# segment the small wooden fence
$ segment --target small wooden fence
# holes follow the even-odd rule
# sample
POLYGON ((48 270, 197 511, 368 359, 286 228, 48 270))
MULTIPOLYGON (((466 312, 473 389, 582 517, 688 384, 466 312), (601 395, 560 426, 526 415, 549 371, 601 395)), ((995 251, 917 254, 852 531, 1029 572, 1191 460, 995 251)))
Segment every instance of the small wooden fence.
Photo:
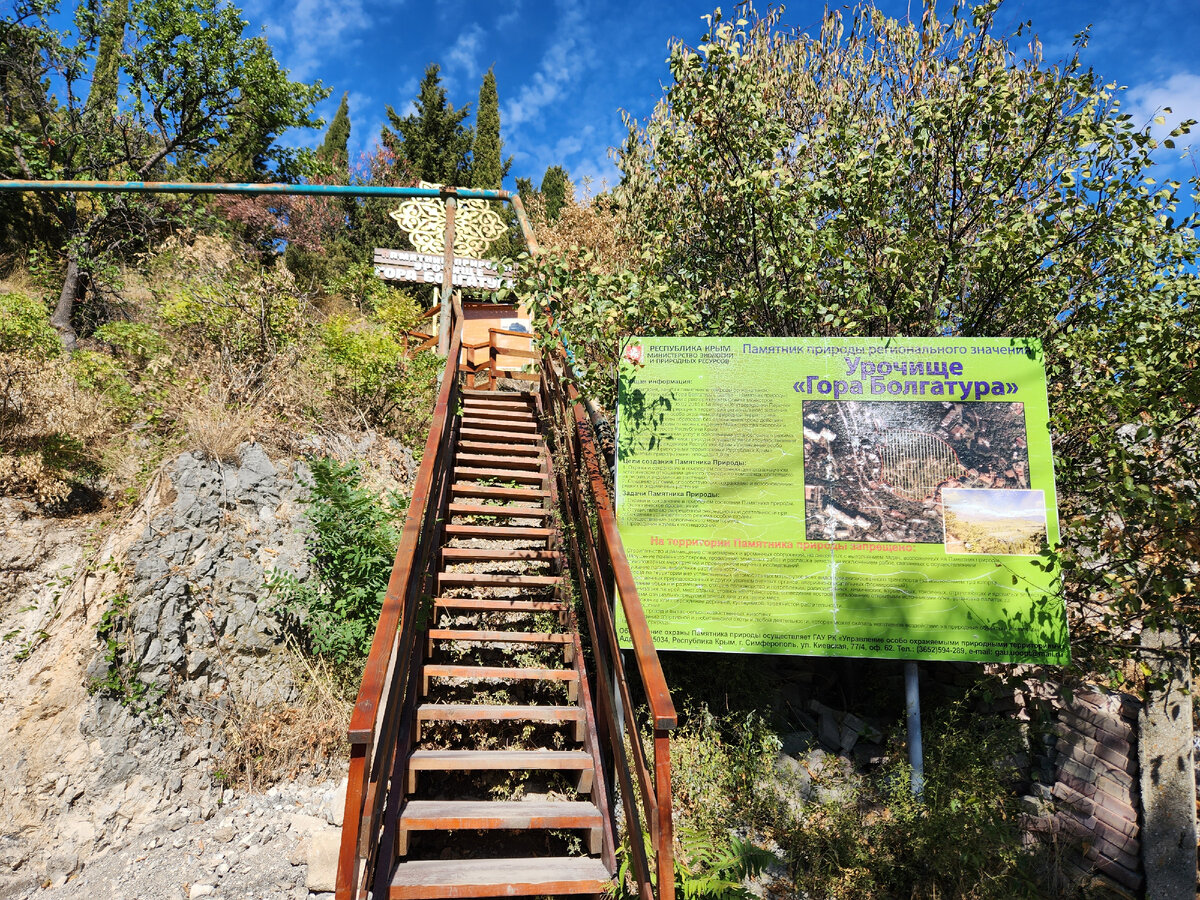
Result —
POLYGON ((495 390, 499 377, 537 383, 541 378, 540 373, 523 371, 525 366, 520 360, 541 361, 541 354, 533 349, 533 335, 529 332, 495 328, 488 328, 488 341, 462 344, 462 360, 458 370, 468 374, 468 378, 473 380, 472 386, 495 390), (477 380, 480 374, 486 377, 486 385, 477 380), (488 352, 480 359, 480 352, 484 350, 488 352), (521 368, 513 368, 514 364, 521 368))
POLYGON ((407 775, 405 768, 420 681, 416 637, 425 623, 453 475, 451 465, 463 374, 472 385, 482 374, 492 389, 501 377, 534 382, 548 441, 555 455, 556 487, 565 519, 571 569, 588 626, 598 731, 607 748, 606 783, 619 788, 624 814, 629 870, 642 900, 674 899, 674 864, 669 733, 676 726, 676 716, 617 528, 596 432, 576 390, 560 378, 566 360, 511 346, 514 336, 530 342, 531 334, 490 328, 488 342, 462 345, 462 308, 456 297, 452 303, 451 343, 429 434, 350 726, 351 758, 336 889, 337 900, 387 896, 388 882, 396 854, 396 828, 407 775), (648 760, 635 714, 636 702, 618 641, 614 611, 618 596, 629 628, 636 674, 649 707, 654 756, 648 760), (541 372, 533 373, 499 367, 503 357, 534 360, 541 372), (486 360, 472 355, 487 348, 486 360))

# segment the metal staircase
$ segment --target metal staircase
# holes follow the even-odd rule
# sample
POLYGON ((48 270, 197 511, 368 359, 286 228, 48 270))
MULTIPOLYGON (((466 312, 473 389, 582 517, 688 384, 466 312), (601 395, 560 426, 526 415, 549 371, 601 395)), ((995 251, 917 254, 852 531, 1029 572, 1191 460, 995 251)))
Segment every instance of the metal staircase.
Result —
POLYGON ((612 834, 582 649, 572 610, 563 598, 563 558, 552 526, 550 462, 530 394, 464 390, 437 586, 432 626, 426 632, 420 702, 415 707, 414 747, 408 751, 408 785, 398 822, 398 861, 389 884, 391 898, 593 894, 603 890, 613 874, 612 834), (541 847, 570 842, 541 836, 523 842, 514 832, 572 832, 584 854, 509 856, 512 846, 541 847), (515 799, 492 799, 516 774, 523 788, 531 776, 541 791, 515 799), (541 702, 505 702, 494 699, 498 688, 502 699, 530 697, 541 702))
POLYGON ((461 309, 456 305, 450 352, 395 563, 351 725, 351 759, 337 889, 337 899, 592 895, 606 891, 616 872, 616 849, 625 842, 631 879, 642 899, 673 897, 669 732, 675 716, 624 557, 587 418, 558 379, 555 359, 506 347, 489 346, 489 358, 476 365, 461 342, 461 309), (619 589, 654 735, 653 763, 635 735, 640 731, 613 619, 613 580, 619 589), (539 359, 541 373, 499 370, 500 355, 539 359), (619 833, 609 803, 614 793, 621 797, 623 834, 619 833), (496 390, 502 379, 531 389, 496 390), (473 388, 481 375, 488 390, 473 388))

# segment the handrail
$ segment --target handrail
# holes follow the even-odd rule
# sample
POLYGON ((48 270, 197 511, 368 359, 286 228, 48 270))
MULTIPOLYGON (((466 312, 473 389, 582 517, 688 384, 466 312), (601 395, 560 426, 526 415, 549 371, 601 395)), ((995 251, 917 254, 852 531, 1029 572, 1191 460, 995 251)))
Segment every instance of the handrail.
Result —
POLYGON ((656 728, 673 729, 677 726, 677 717, 644 612, 618 529, 607 486, 599 470, 599 454, 589 428, 590 418, 581 407, 582 398, 573 384, 568 384, 567 392, 574 409, 594 494, 598 521, 611 556, 614 577, 640 671, 643 677, 647 698, 656 728))
POLYGON ((619 783, 626 824, 631 868, 642 900, 653 900, 655 881, 659 900, 674 900, 674 839, 671 792, 670 731, 676 727, 677 718, 616 524, 591 417, 574 385, 563 385, 555 364, 565 365, 565 359, 545 356, 542 363, 543 408, 551 412, 549 424, 556 448, 566 463, 557 470, 568 529, 568 544, 580 598, 586 617, 597 674, 598 711, 609 743, 610 769, 619 783), (611 582, 616 585, 633 646, 637 670, 649 707, 654 733, 653 775, 642 744, 632 695, 617 636, 611 582), (641 837, 644 820, 653 852, 656 877, 652 877, 641 837), (598 531, 593 531, 592 511, 598 531), (621 735, 629 734, 628 746, 621 735))
POLYGON ((422 577, 427 575, 431 547, 436 545, 440 531, 438 520, 445 501, 445 482, 458 394, 457 362, 461 344, 462 306, 454 301, 452 340, 428 435, 390 577, 349 728, 351 751, 336 887, 336 900, 351 900, 367 889, 363 881, 379 848, 378 833, 388 801, 387 783, 398 784, 396 767, 405 765, 404 754, 399 746, 410 671, 414 662, 414 642, 422 577))

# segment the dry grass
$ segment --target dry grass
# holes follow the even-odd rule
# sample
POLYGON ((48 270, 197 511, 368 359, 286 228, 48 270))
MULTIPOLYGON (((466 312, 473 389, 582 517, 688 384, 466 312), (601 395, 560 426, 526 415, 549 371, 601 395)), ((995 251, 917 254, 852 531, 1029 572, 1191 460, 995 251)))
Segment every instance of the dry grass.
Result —
POLYGON ((293 649, 289 650, 294 673, 303 695, 300 704, 259 707, 244 698, 234 698, 223 727, 223 752, 218 765, 226 778, 239 780, 248 790, 258 790, 282 780, 295 778, 303 771, 324 766, 329 760, 344 758, 348 751, 347 733, 353 704, 342 696, 336 675, 324 663, 306 658, 293 649))
POLYGON ((81 387, 68 373, 65 360, 33 361, 0 353, 0 495, 28 497, 46 508, 59 507, 71 493, 70 480, 73 476, 100 469, 103 450, 118 432, 118 423, 110 405, 102 395, 81 387))
POLYGON ((213 396, 212 392, 203 392, 181 402, 180 420, 185 429, 184 446, 195 450, 208 459, 226 462, 236 461, 238 447, 255 436, 256 428, 262 422, 263 412, 260 408, 230 405, 225 397, 213 396))

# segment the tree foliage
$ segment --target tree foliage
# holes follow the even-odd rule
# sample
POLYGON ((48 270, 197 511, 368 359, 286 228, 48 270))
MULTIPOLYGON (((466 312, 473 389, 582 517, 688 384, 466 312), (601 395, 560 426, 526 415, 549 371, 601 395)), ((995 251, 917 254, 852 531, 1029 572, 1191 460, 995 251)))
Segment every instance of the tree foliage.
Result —
POLYGON ((781 28, 777 12, 762 16, 742 5, 731 22, 716 12, 699 44, 673 43, 669 61, 673 79, 648 122, 629 122, 630 138, 618 155, 623 178, 609 202, 618 244, 634 247, 633 264, 614 268, 587 251, 558 250, 526 264, 523 284, 549 333, 564 332, 596 393, 611 403, 612 375, 623 337, 638 334, 917 336, 1016 336, 1041 338, 1046 348, 1063 537, 1064 591, 1076 616, 1076 653, 1108 652, 1134 641, 1134 627, 1200 624, 1194 602, 1197 489, 1187 473, 1196 460, 1200 338, 1195 217, 1181 213, 1182 185, 1156 179, 1155 139, 1120 110, 1119 92, 1073 58, 1051 66, 1023 28, 1005 36, 994 31, 998 0, 972 8, 957 4, 943 22, 929 4, 918 22, 900 23, 867 6, 847 16, 830 10, 816 37, 781 28))
POLYGON ((337 110, 326 132, 322 143, 317 152, 317 157, 339 172, 346 172, 349 163, 348 146, 351 129, 348 104, 348 92, 345 92, 337 110))
POLYGON ((540 192, 544 200, 546 216, 549 221, 554 221, 558 219, 561 211, 572 189, 568 173, 561 165, 555 165, 547 168, 543 176, 540 187, 540 192))
MULTIPOLYGON (((0 57, 0 101, 4 106, 2 176, 29 179, 148 179, 171 171, 175 176, 236 174, 240 177, 285 176, 294 170, 297 154, 275 145, 275 138, 289 127, 315 127, 311 106, 326 95, 324 87, 290 81, 262 37, 247 37, 239 9, 216 0, 142 0, 78 5, 72 31, 56 28, 57 1, 19 0, 0 24, 0 44, 15 50, 0 57)), ((168 219, 173 204, 127 198, 82 202, 71 196, 38 194, 42 214, 54 222, 68 252, 67 277, 53 321, 68 344, 74 343, 71 310, 97 267, 96 248, 121 246, 120 235, 146 235, 168 219)))
POLYGON ((431 63, 425 71, 413 113, 402 117, 389 105, 385 108, 391 128, 384 126, 381 137, 383 145, 399 159, 405 160, 409 170, 419 179, 440 184, 457 185, 469 182, 472 133, 463 123, 469 113, 469 104, 457 109, 449 102, 440 78, 440 66, 431 63))
POLYGON ((357 464, 342 465, 327 456, 311 460, 312 494, 306 516, 312 528, 307 542, 313 574, 309 580, 302 582, 290 574, 278 574, 269 585, 280 614, 291 618, 312 652, 340 664, 353 664, 367 656, 386 586, 399 536, 396 524, 405 504, 396 497, 391 497, 386 505, 362 485, 362 477, 357 464))

